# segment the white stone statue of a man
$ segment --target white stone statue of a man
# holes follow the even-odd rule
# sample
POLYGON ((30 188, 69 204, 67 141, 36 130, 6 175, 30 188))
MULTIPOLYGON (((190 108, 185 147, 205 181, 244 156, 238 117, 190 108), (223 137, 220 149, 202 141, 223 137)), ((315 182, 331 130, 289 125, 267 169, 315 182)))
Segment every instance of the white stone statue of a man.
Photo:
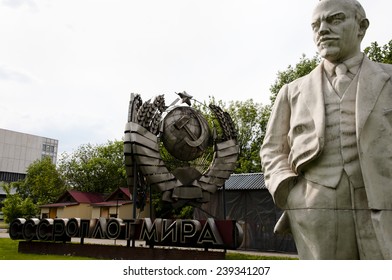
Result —
POLYGON ((364 9, 356 0, 320 0, 314 10, 311 24, 313 31, 314 41, 323 60, 311 73, 282 87, 276 99, 260 154, 267 187, 272 195, 276 204, 286 211, 276 226, 277 231, 291 230, 301 259, 392 259, 392 65, 383 64, 372 62, 361 52, 360 45, 369 25, 364 9))

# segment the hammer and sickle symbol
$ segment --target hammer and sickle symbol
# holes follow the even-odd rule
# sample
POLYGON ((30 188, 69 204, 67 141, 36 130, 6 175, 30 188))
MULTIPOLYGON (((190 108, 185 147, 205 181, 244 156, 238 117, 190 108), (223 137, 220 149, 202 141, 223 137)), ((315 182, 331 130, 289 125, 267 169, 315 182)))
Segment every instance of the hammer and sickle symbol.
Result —
POLYGON ((202 144, 206 137, 206 131, 203 125, 203 123, 198 115, 196 115, 196 117, 200 125, 201 131, 199 138, 195 135, 187 125, 191 118, 190 116, 186 115, 182 116, 179 120, 175 122, 174 126, 179 130, 183 129, 184 128, 187 133, 192 139, 192 141, 189 137, 185 137, 184 139, 187 144, 192 147, 198 147, 201 149, 203 149, 199 146, 202 144))

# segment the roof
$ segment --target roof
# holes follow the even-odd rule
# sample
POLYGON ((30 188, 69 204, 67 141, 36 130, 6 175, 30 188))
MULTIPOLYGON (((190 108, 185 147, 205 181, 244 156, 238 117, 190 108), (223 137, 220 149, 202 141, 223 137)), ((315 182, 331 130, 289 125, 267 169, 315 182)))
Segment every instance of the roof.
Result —
POLYGON ((91 206, 96 207, 113 207, 120 206, 133 203, 129 200, 127 201, 125 200, 119 200, 115 201, 107 201, 96 203, 92 203, 91 206))
POLYGON ((59 199, 54 203, 39 206, 41 207, 39 208, 55 208, 55 207, 59 208, 78 205, 82 203, 90 204, 95 203, 103 202, 104 200, 104 195, 99 193, 95 193, 83 192, 75 190, 68 190, 62 195, 61 195, 59 199))
POLYGON ((70 206, 79 205, 79 203, 75 202, 66 202, 62 203, 55 203, 43 205, 40 206, 40 208, 62 208, 70 206))
POLYGON ((68 190, 55 202, 58 203, 70 202, 85 203, 96 203, 104 201, 104 195, 99 193, 81 192, 82 191, 72 190, 68 190))
POLYGON ((105 195, 100 193, 95 193, 85 192, 74 190, 67 190, 55 203, 43 205, 39 206, 42 208, 45 207, 49 208, 58 207, 58 208, 77 205, 81 203, 91 204, 89 205, 94 206, 105 206, 107 207, 121 205, 132 203, 129 189, 123 187, 117 189, 113 192, 105 199, 105 195))
POLYGON ((263 173, 245 173, 241 174, 232 174, 226 182, 225 185, 225 190, 257 190, 266 189, 263 173))
POLYGON ((118 188, 108 196, 105 200, 106 201, 110 201, 125 200, 130 201, 131 199, 131 195, 129 190, 130 189, 125 187, 121 187, 119 188, 118 188))
POLYGON ((103 207, 101 206, 111 207, 128 204, 132 203, 131 197, 130 193, 129 188, 121 187, 119 188, 118 188, 108 196, 105 200, 105 201, 95 203, 91 203, 91 206, 96 207, 103 207))

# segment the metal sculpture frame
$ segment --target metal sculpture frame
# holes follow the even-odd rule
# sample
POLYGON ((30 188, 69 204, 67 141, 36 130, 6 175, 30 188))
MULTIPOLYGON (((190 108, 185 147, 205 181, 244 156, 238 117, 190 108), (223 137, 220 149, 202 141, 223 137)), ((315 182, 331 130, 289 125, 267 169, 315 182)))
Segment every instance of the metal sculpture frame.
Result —
MULTIPOLYGON (((131 94, 131 99, 129 105, 128 121, 125 126, 124 143, 124 149, 125 163, 127 178, 127 183, 138 203, 138 194, 146 191, 147 186, 158 188, 162 193, 163 200, 172 202, 181 199, 193 200, 198 203, 204 203, 210 201, 210 195, 216 192, 219 187, 223 187, 225 182, 233 172, 236 167, 239 151, 239 146, 237 142, 237 133, 233 122, 229 114, 223 111, 219 106, 213 105, 208 106, 218 121, 221 128, 222 134, 219 141, 216 136, 216 131, 213 135, 213 158, 207 170, 202 173, 190 182, 186 182, 171 172, 170 172, 160 154, 159 136, 162 131, 160 127, 163 120, 162 116, 166 113, 169 108, 179 101, 179 98, 168 107, 165 106, 164 95, 156 96, 152 103, 150 100, 143 103, 140 95, 131 94)), ((181 102, 190 105, 192 97, 185 92, 177 94, 181 97, 181 102)), ((134 216, 136 212, 136 203, 134 203, 134 216)))

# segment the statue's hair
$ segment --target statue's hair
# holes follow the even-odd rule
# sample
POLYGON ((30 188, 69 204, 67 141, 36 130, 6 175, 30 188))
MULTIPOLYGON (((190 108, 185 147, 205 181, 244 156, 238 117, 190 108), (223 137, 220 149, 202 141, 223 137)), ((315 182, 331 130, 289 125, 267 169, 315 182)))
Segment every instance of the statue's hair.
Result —
MULTIPOLYGON (((360 22, 361 20, 366 18, 366 13, 362 5, 356 0, 340 0, 340 2, 347 2, 345 3, 354 6, 356 14, 356 19, 360 22)), ((329 0, 319 0, 319 2, 326 1, 331 1, 329 0)))

